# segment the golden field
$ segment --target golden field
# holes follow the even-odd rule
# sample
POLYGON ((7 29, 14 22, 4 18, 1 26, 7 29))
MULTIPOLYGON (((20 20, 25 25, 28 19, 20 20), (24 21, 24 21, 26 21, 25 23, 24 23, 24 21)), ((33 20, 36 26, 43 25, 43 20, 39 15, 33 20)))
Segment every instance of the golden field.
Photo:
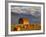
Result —
POLYGON ((33 23, 35 24, 17 24, 19 25, 15 24, 12 24, 11 27, 11 31, 23 31, 34 30, 40 30, 41 28, 41 24, 37 24, 33 23))

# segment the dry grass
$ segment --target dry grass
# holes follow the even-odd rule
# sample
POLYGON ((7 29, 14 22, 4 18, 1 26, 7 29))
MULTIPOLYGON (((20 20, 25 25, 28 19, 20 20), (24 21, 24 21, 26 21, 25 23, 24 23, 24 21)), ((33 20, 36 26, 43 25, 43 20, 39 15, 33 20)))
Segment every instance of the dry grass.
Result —
POLYGON ((41 25, 39 24, 17 24, 19 25, 14 24, 16 25, 11 25, 11 31, 22 31, 33 30, 40 30, 41 29, 41 25))

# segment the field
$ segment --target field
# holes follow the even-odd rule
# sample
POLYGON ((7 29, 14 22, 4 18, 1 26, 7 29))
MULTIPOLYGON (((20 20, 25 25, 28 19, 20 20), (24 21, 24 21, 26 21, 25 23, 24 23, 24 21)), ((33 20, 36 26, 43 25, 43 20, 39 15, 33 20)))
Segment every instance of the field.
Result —
POLYGON ((17 24, 19 25, 15 24, 12 24, 11 27, 11 31, 24 31, 35 30, 40 30, 41 28, 41 24, 37 24, 33 23, 35 24, 17 24))

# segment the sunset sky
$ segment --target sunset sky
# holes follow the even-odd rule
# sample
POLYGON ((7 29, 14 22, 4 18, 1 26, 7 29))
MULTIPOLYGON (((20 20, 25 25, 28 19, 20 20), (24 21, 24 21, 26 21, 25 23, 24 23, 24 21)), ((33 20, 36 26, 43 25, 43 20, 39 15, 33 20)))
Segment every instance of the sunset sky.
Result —
POLYGON ((12 6, 11 7, 11 13, 12 11, 11 16, 11 20, 12 24, 16 24, 14 23, 18 24, 19 18, 27 18, 31 21, 28 22, 33 23, 40 23, 41 21, 41 7, 37 6, 29 6, 31 7, 27 6, 29 7, 20 6, 22 7, 18 6, 20 7, 12 6))

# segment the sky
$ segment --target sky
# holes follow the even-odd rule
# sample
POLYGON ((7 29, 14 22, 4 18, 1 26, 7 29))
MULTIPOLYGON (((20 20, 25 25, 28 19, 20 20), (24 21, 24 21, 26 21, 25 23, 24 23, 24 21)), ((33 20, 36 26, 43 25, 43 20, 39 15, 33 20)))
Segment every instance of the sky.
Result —
POLYGON ((20 7, 12 6, 11 5, 11 10, 12 14, 11 18, 11 22, 14 23, 18 24, 19 18, 29 18, 30 22, 30 23, 34 23, 35 22, 36 23, 40 23, 41 21, 41 7, 37 6, 32 6, 28 7, 30 6, 27 7, 21 6, 22 7, 18 6, 20 7), (14 15, 14 13, 15 13, 15 14, 14 15), (16 15, 16 13, 17 13, 17 14, 16 15), (19 14, 20 14, 20 15, 19 16, 19 14))
POLYGON ((25 7, 21 6, 21 7, 12 6, 11 9, 11 11, 15 13, 20 13, 18 14, 22 13, 26 14, 30 14, 36 17, 42 16, 41 15, 41 7, 37 6, 33 6, 25 7))

